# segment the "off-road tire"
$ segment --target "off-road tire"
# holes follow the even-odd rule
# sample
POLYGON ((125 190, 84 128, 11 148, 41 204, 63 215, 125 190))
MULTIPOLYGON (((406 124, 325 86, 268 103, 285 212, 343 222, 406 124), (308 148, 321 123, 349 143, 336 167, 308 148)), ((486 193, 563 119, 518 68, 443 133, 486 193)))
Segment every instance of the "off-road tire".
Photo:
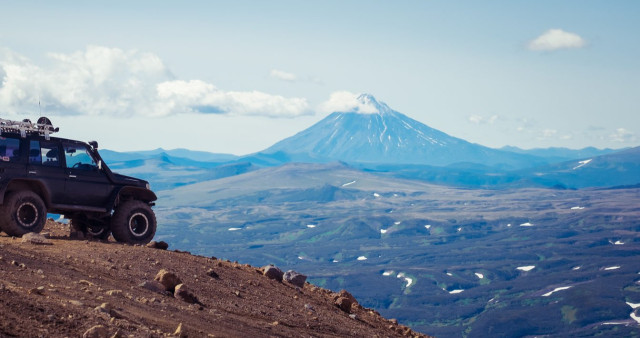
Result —
POLYGON ((156 220, 154 212, 148 204, 144 202, 136 200, 129 200, 119 205, 113 214, 111 222, 111 230, 115 239, 119 242, 134 244, 145 244, 151 241, 155 234, 156 228, 156 220))
POLYGON ((84 218, 78 217, 73 217, 70 221, 72 228, 83 233, 85 237, 89 237, 94 238, 101 240, 107 240, 111 233, 110 226, 110 222, 104 222, 93 220, 89 220, 84 218))
POLYGON ((0 208, 0 228, 6 233, 11 236, 19 237, 27 233, 32 232, 39 233, 44 227, 47 215, 47 209, 42 199, 36 193, 26 190, 21 191, 15 191, 8 194, 5 199, 3 204, 0 208))

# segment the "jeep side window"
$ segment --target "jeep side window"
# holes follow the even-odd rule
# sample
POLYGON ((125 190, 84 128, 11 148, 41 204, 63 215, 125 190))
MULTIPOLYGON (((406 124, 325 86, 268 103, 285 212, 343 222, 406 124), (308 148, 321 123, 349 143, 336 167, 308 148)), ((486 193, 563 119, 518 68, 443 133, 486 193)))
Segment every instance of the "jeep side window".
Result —
POLYGON ((30 145, 29 162, 32 164, 41 164, 47 166, 59 166, 60 164, 58 154, 58 147, 56 143, 35 141, 31 140, 30 145))
POLYGON ((18 161, 20 154, 20 140, 12 138, 8 138, 0 137, 0 161, 5 162, 14 162, 18 161))
POLYGON ((42 164, 42 159, 40 147, 40 142, 38 141, 32 140, 30 141, 29 162, 31 164, 42 164))
POLYGON ((98 168, 96 163, 86 147, 82 145, 72 144, 64 144, 66 164, 67 168, 77 169, 91 171, 97 171, 98 168))

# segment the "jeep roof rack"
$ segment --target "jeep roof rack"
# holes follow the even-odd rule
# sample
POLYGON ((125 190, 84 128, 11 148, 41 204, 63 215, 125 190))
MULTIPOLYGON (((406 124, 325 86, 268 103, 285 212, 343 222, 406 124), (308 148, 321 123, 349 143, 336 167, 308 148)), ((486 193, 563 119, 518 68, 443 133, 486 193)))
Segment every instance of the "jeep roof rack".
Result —
POLYGON ((21 137, 26 137, 27 133, 32 134, 38 134, 44 136, 48 141, 50 138, 50 134, 60 131, 58 127, 54 128, 50 120, 46 117, 40 117, 34 125, 29 119, 25 119, 21 121, 16 121, 5 119, 0 118, 0 134, 7 132, 20 133, 21 137))

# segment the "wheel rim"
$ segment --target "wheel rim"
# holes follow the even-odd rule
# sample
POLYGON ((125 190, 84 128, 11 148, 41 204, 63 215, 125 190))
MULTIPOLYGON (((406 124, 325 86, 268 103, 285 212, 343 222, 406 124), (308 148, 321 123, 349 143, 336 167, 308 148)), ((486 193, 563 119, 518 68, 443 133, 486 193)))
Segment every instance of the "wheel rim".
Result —
POLYGON ((16 212, 17 219, 21 226, 28 228, 33 227, 37 223, 39 212, 38 214, 38 210, 34 204, 30 202, 23 202, 18 208, 16 212))
POLYGON ((140 237, 144 236, 147 232, 149 228, 149 221, 147 217, 144 213, 139 212, 132 215, 129 220, 129 229, 131 234, 136 237, 140 237))
POLYGON ((104 233, 104 231, 106 231, 104 227, 97 226, 93 225, 90 225, 86 227, 86 229, 87 233, 91 234, 93 236, 98 236, 104 233))

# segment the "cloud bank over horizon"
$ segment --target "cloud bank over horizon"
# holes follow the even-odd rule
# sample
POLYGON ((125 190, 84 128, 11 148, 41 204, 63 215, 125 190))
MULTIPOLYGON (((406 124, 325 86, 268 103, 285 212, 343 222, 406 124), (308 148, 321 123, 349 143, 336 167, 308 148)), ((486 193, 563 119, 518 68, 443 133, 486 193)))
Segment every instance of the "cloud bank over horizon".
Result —
POLYGON ((257 91, 226 91, 202 80, 178 80, 157 55, 136 50, 127 50, 91 45, 85 49, 68 54, 58 53, 46 54, 51 64, 46 66, 36 65, 26 58, 10 50, 0 50, 0 113, 16 114, 31 110, 39 104, 48 112, 63 115, 105 115, 119 117, 127 117, 136 115, 151 116, 165 116, 184 113, 224 114, 229 115, 250 115, 288 118, 311 114, 306 98, 289 98, 257 91))

